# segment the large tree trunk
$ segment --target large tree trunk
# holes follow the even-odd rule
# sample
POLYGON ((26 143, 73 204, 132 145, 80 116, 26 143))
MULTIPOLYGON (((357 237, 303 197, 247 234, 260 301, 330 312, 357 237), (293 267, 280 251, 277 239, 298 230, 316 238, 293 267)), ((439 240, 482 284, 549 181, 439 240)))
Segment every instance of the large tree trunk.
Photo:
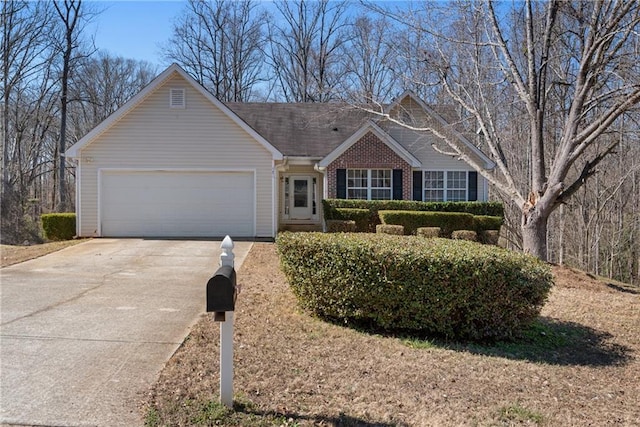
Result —
POLYGON ((539 203, 533 192, 529 197, 529 201, 523 206, 522 215, 522 222, 521 227, 523 243, 523 251, 528 254, 532 255, 544 261, 547 261, 547 234, 549 217, 552 209, 544 209, 546 203, 539 203))

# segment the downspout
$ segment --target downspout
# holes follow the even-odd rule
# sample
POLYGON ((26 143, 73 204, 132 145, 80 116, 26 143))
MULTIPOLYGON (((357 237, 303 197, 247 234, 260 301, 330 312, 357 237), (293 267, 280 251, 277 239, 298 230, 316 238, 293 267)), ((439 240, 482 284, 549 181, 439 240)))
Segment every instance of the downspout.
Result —
POLYGON ((277 165, 275 160, 272 160, 272 189, 273 195, 272 199, 273 213, 273 237, 275 238, 277 235, 279 223, 280 201, 279 193, 280 187, 279 173, 287 170, 289 160, 288 156, 284 156, 281 164, 277 165))
POLYGON ((277 191, 278 189, 277 168, 275 164, 275 160, 272 159, 272 237, 275 239, 277 235, 278 215, 277 191))
POLYGON ((80 214, 81 210, 81 187, 82 165, 82 157, 73 159, 73 161, 76 165, 75 184, 76 189, 75 200, 76 226, 76 236, 81 238, 81 225, 82 215, 80 214))
MULTIPOLYGON (((328 198, 328 178, 326 172, 326 167, 320 167, 317 162, 314 166, 314 170, 322 175, 323 189, 322 199, 328 198)), ((319 204, 319 212, 321 216, 323 232, 327 232, 327 229, 324 217, 323 205, 321 200, 319 204)))

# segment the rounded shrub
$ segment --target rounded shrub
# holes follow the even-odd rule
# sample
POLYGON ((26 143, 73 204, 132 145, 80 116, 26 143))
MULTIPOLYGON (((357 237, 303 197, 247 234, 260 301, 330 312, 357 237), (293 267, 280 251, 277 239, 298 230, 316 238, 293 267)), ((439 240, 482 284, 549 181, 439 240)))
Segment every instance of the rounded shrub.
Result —
POLYGON ((404 235, 404 227, 401 225, 379 224, 376 227, 376 233, 394 235, 404 235))
POLYGON ((552 276, 547 265, 532 257, 493 246, 479 245, 472 242, 441 239, 425 239, 379 234, 346 233, 342 234, 307 233, 280 233, 276 240, 283 270, 301 307, 315 315, 347 323, 372 324, 375 328, 427 333, 453 339, 476 340, 510 338, 537 317, 552 285, 552 276))

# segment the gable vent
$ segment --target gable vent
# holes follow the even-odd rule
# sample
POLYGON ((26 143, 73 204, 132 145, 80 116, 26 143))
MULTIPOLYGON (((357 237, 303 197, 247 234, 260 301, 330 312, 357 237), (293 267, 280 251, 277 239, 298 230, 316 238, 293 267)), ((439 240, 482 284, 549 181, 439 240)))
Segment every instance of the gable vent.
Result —
POLYGON ((170 108, 185 108, 185 89, 171 88, 170 91, 170 108))

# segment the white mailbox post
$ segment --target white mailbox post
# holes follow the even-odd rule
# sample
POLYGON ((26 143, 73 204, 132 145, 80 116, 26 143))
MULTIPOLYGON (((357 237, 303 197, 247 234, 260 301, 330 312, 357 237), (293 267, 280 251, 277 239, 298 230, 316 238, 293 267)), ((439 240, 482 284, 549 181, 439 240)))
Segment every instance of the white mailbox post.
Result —
MULTIPOLYGON (((220 400, 222 404, 229 408, 233 408, 233 346, 234 324, 234 311, 229 311, 225 313, 225 320, 220 323, 220 400)), ((234 268, 234 260, 235 256, 233 253, 234 243, 230 237, 226 235, 221 244, 220 266, 229 266, 234 268)))

